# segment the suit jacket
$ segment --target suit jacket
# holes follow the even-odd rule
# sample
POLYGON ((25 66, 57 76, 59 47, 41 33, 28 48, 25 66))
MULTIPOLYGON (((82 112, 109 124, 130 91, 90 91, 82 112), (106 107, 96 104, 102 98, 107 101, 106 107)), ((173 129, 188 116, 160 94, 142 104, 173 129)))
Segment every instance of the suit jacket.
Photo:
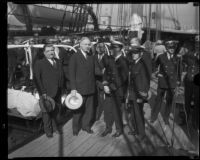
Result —
POLYGON ((130 94, 129 97, 130 100, 137 100, 135 99, 140 98, 146 100, 148 91, 149 91, 150 85, 150 77, 149 77, 151 74, 150 70, 146 69, 150 67, 150 63, 146 63, 146 62, 142 57, 137 63, 133 62, 130 66, 130 77, 129 94, 130 94), (142 94, 141 93, 147 94, 146 95, 146 96, 142 94))
POLYGON ((94 55, 95 63, 95 67, 97 71, 98 69, 99 74, 97 74, 95 75, 96 83, 98 89, 103 90, 103 83, 102 85, 103 79, 103 72, 102 71, 105 67, 104 60, 107 59, 108 55, 104 54, 101 60, 98 59, 98 54, 96 54, 94 55))
POLYGON ((70 90, 76 90, 82 95, 87 95, 95 93, 95 63, 94 56, 92 55, 88 55, 87 60, 85 58, 81 51, 78 48, 77 53, 73 54, 71 58, 70 57, 69 67, 70 90))
POLYGON ((186 66, 185 69, 187 73, 185 77, 186 79, 187 80, 192 82, 195 75, 199 73, 199 59, 197 58, 198 57, 193 54, 195 53, 188 53, 184 55, 183 56, 183 62, 185 65, 186 66))
POLYGON ((176 86, 176 81, 180 79, 178 75, 178 67, 179 67, 178 63, 178 59, 175 54, 169 61, 166 51, 164 54, 159 55, 156 61, 156 65, 159 66, 158 83, 158 87, 163 88, 175 88, 176 86))
POLYGON ((69 62, 70 58, 72 55, 73 54, 72 51, 68 51, 63 48, 64 47, 59 47, 59 56, 61 63, 63 67, 64 76, 67 81, 69 81, 69 62))
POLYGON ((118 59, 115 62, 115 59, 111 56, 110 56, 106 59, 105 60, 105 64, 106 70, 103 77, 104 81, 108 82, 108 83, 104 85, 108 85, 110 87, 111 91, 113 91, 118 94, 121 98, 124 98, 125 94, 126 86, 127 88, 128 72, 128 66, 126 61, 124 57, 122 56, 118 59))
POLYGON ((58 89, 63 87, 63 73, 60 61, 61 60, 55 59, 56 63, 56 68, 54 68, 50 62, 45 58, 42 59, 37 61, 34 67, 34 75, 36 83, 36 85, 40 94, 46 94, 51 97, 54 98, 56 95, 58 91, 58 89))

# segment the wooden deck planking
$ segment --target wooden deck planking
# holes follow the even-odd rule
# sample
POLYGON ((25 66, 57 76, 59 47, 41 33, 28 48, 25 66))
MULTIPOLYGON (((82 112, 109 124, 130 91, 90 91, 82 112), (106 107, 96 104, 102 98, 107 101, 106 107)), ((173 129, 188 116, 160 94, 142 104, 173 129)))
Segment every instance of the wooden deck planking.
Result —
POLYGON ((78 148, 74 150, 69 154, 67 155, 70 156, 82 156, 84 153, 85 152, 93 146, 99 143, 98 140, 99 142, 99 138, 100 134, 104 131, 100 128, 103 127, 104 129, 104 125, 102 123, 98 123, 101 121, 95 123, 95 124, 92 128, 94 132, 94 134, 93 134, 87 139, 86 143, 82 143, 78 148))
MULTIPOLYGON (((7 158, 24 157, 52 157, 63 156, 67 157, 80 156, 128 156, 135 155, 133 156, 142 155, 147 155, 153 152, 156 147, 165 146, 165 139, 159 123, 158 124, 158 120, 153 124, 151 124, 146 121, 146 133, 148 138, 148 142, 142 143, 135 137, 132 135, 128 135, 127 132, 129 131, 128 127, 125 127, 124 135, 117 138, 113 138, 110 134, 105 137, 99 137, 105 128, 105 124, 103 121, 103 114, 101 119, 94 124, 92 128, 95 133, 91 135, 83 131, 80 131, 77 137, 72 135, 72 120, 69 120, 63 127, 63 135, 58 135, 54 133, 54 138, 49 139, 44 135, 24 146, 9 154, 7 158)), ((194 149, 194 147, 189 140, 187 136, 179 126, 175 124, 174 148, 190 149, 194 149)), ((171 144, 172 126, 172 119, 170 119, 170 127, 165 126, 162 117, 159 113, 159 120, 167 136, 167 141, 171 144)), ((146 119, 150 119, 151 106, 146 103, 144 109, 146 119)), ((155 91, 156 87, 156 83, 152 82, 151 85, 155 91)), ((113 127, 113 134, 115 131, 115 124, 113 127)))

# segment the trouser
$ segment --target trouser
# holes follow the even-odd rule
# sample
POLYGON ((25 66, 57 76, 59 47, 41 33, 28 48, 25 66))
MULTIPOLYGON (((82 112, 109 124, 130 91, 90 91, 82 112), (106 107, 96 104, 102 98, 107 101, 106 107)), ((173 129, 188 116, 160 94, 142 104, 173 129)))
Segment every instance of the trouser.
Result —
POLYGON ((115 122, 116 130, 116 131, 123 132, 123 127, 122 123, 120 107, 121 107, 121 103, 120 99, 117 95, 111 94, 113 95, 106 95, 105 102, 104 100, 104 105, 103 110, 104 108, 104 120, 106 124, 106 129, 111 130, 112 130, 113 123, 115 122))
POLYGON ((192 121, 193 123, 194 121, 193 126, 195 129, 199 129, 199 86, 195 85, 194 90, 194 110, 192 118, 192 121))
POLYGON ((73 122, 72 126, 73 132, 78 132, 82 127, 82 129, 86 129, 87 130, 91 128, 92 119, 94 115, 93 112, 94 109, 93 108, 94 94, 90 95, 84 95, 83 98, 83 102, 82 106, 78 109, 73 111, 73 122))
POLYGON ((100 90, 99 89, 97 93, 98 95, 97 96, 98 102, 96 110, 96 120, 99 120, 102 114, 103 110, 104 96, 104 92, 100 90))
POLYGON ((145 121, 143 109, 144 103, 137 103, 136 100, 132 100, 134 101, 130 101, 131 113, 130 120, 131 124, 134 129, 134 130, 136 133, 137 134, 143 136, 145 135, 145 121))
POLYGON ((59 88, 57 95, 55 97, 51 97, 54 99, 55 103, 55 108, 52 112, 46 113, 48 112, 43 112, 42 115, 43 122, 44 128, 45 133, 52 133, 54 129, 55 130, 58 130, 58 124, 59 116, 61 115, 59 115, 61 111, 60 112, 61 107, 60 100, 60 96, 61 90, 59 88))
POLYGON ((58 123, 56 119, 56 116, 58 111, 58 107, 56 107, 55 110, 49 113, 45 112, 42 113, 42 117, 44 126, 44 129, 45 133, 52 133, 54 129, 55 130, 58 130, 58 123))
POLYGON ((169 119, 170 111, 171 113, 172 104, 174 93, 174 88, 168 88, 166 89, 158 87, 157 91, 157 95, 155 99, 155 103, 151 113, 151 118, 152 120, 156 120, 158 116, 159 111, 160 112, 163 100, 165 94, 166 92, 166 104, 164 108, 164 113, 163 117, 164 121, 167 121, 169 119))
POLYGON ((190 116, 191 118, 191 105, 192 107, 191 103, 193 100, 193 102, 195 101, 194 98, 196 96, 194 92, 196 87, 198 87, 194 84, 192 84, 194 83, 188 80, 186 78, 184 82, 185 88, 185 92, 184 97, 185 107, 188 119, 189 119, 190 116))

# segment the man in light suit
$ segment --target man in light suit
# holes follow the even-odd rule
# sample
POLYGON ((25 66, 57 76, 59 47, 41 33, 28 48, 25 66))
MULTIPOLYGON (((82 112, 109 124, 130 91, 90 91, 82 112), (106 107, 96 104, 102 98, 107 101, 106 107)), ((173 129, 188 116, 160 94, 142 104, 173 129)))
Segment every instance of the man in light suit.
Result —
POLYGON ((81 128, 85 131, 90 134, 94 133, 91 129, 91 125, 93 116, 94 115, 93 110, 93 102, 95 91, 95 61, 94 57, 91 53, 90 51, 91 45, 89 38, 85 37, 83 37, 80 41, 80 47, 77 51, 77 53, 73 54, 71 58, 70 57, 69 68, 69 74, 70 84, 71 94, 75 96, 77 92, 81 94, 83 97, 83 103, 81 107, 73 112, 73 122, 72 127, 74 136, 77 136, 81 128))
MULTIPOLYGON (((41 98, 46 99, 47 99, 47 96, 51 97, 58 104, 60 104, 61 89, 63 88, 63 73, 60 61, 58 59, 54 58, 55 54, 53 45, 49 44, 48 44, 44 46, 44 51, 43 51, 45 56, 43 59, 36 61, 35 65, 34 66, 34 75, 37 88, 41 98)), ((57 114, 58 110, 58 106, 56 106, 54 111, 52 113, 48 113, 44 112, 42 114, 44 126, 44 130, 48 138, 53 136, 53 127, 55 127, 52 123, 52 117, 55 121, 57 114)))

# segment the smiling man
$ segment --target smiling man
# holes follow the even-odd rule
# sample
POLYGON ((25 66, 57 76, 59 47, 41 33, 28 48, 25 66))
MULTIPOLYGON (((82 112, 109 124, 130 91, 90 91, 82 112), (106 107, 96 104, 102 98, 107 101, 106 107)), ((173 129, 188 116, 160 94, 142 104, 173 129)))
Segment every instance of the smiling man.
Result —
POLYGON ((89 38, 85 37, 83 37, 80 41, 80 47, 77 51, 77 53, 73 54, 71 58, 70 57, 69 68, 69 74, 71 93, 72 95, 76 95, 77 92, 81 94, 83 98, 83 103, 81 107, 73 112, 73 122, 72 127, 74 136, 77 136, 80 130, 81 129, 85 131, 90 134, 94 133, 91 129, 91 125, 93 116, 93 105, 95 90, 95 64, 94 57, 91 53, 90 51, 91 45, 89 38))
MULTIPOLYGON (((63 88, 63 72, 61 66, 60 60, 56 59, 53 45, 49 44, 46 44, 43 49, 44 57, 43 59, 36 61, 36 63, 34 66, 34 73, 36 85, 41 98, 45 100, 49 97, 51 97, 58 104, 60 104, 61 89, 63 88)), ((57 125, 53 125, 52 120, 52 118, 56 121, 57 114, 58 110, 58 106, 56 106, 54 111, 50 112, 52 113, 48 113, 44 110, 42 114, 44 126, 44 130, 48 138, 53 136, 53 127, 58 130, 57 125)))

